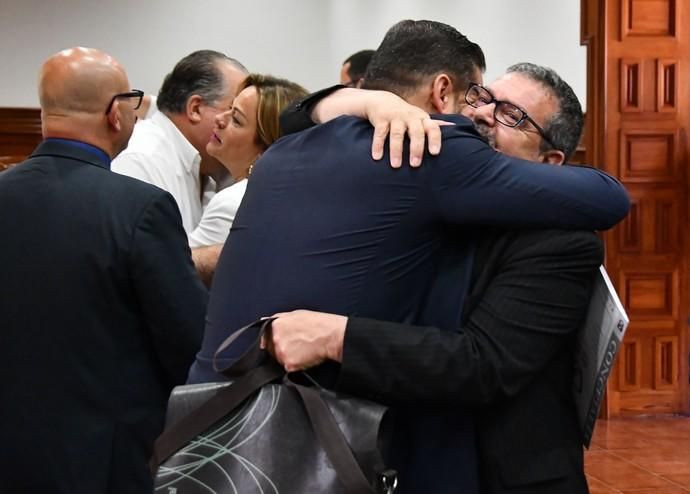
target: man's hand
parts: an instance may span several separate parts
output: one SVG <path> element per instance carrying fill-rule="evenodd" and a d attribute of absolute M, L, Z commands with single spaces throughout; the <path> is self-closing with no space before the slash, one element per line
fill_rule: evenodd
<path fill-rule="evenodd" d="M 368 91 L 365 107 L 366 111 L 365 116 L 375 128 L 372 146 L 372 157 L 376 160 L 382 159 L 385 141 L 389 135 L 390 165 L 396 169 L 402 165 L 403 142 L 406 134 L 410 140 L 410 166 L 417 167 L 421 165 L 424 152 L 425 138 L 428 142 L 429 153 L 436 156 L 441 150 L 441 125 L 452 125 L 446 122 L 431 119 L 428 113 L 416 106 L 410 104 L 393 93 L 382 91 Z"/>
<path fill-rule="evenodd" d="M 347 88 L 336 91 L 317 103 L 312 112 L 311 117 L 316 123 L 324 123 L 342 115 L 349 115 L 368 119 L 375 128 L 372 150 L 372 158 L 379 161 L 382 157 L 386 138 L 390 135 L 390 165 L 395 168 L 401 167 L 403 143 L 406 134 L 410 139 L 410 165 L 416 167 L 421 164 L 426 139 L 429 152 L 433 155 L 439 154 L 441 147 L 441 134 L 440 127 L 451 123 L 431 119 L 429 114 L 392 93 L 385 91 L 366 90 Z"/>
<path fill-rule="evenodd" d="M 262 348 L 266 348 L 287 371 L 291 372 L 307 369 L 320 364 L 328 359 L 340 362 L 342 358 L 342 350 L 347 317 L 338 315 L 304 310 L 297 310 L 292 312 L 274 314 L 275 319 L 272 323 L 272 330 L 261 343 Z"/>

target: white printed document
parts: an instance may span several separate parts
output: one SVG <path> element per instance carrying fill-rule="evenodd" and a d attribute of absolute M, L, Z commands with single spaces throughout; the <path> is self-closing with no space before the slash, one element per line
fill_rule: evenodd
<path fill-rule="evenodd" d="M 575 371 L 573 389 L 578 418 L 581 429 L 583 444 L 589 448 L 594 427 L 605 391 L 608 378 L 613 366 L 629 321 L 626 313 L 604 267 L 602 266 L 594 284 L 586 318 L 578 334 L 575 355 Z"/>

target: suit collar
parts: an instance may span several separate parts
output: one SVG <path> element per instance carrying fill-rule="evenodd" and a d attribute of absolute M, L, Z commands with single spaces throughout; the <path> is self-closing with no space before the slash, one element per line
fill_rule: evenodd
<path fill-rule="evenodd" d="M 48 138 L 43 141 L 34 151 L 30 157 L 45 155 L 60 156 L 75 159 L 92 165 L 101 167 L 110 170 L 110 158 L 104 151 L 90 144 L 79 141 L 66 139 Z"/>
<path fill-rule="evenodd" d="M 441 120 L 453 123 L 459 126 L 465 126 L 474 127 L 472 120 L 465 116 L 460 114 L 431 114 L 430 117 L 436 120 Z"/>

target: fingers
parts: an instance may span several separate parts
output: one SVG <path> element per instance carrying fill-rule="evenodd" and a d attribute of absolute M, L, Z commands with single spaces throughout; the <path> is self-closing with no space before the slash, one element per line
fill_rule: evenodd
<path fill-rule="evenodd" d="M 281 340 L 280 337 L 272 336 L 267 341 L 267 350 L 284 369 L 287 372 L 294 372 L 311 367 L 300 359 L 302 356 L 296 352 L 287 350 L 286 343 Z"/>
<path fill-rule="evenodd" d="M 389 142 L 390 160 L 390 165 L 394 168 L 399 168 L 402 163 L 403 144 L 406 133 L 408 129 L 408 125 L 405 121 L 399 120 L 393 120 L 390 124 Z"/>
<path fill-rule="evenodd" d="M 410 153 L 409 160 L 410 166 L 415 167 L 420 166 L 423 158 L 426 135 L 425 132 L 424 121 L 417 119 L 415 119 L 407 122 L 407 131 L 410 141 Z"/>
<path fill-rule="evenodd" d="M 423 127 L 423 131 L 427 138 L 428 142 L 428 150 L 431 155 L 439 155 L 441 148 L 442 137 L 441 128 L 442 125 L 451 124 L 450 122 L 444 122 L 427 118 L 422 123 Z"/>
<path fill-rule="evenodd" d="M 388 135 L 389 129 L 389 122 L 384 122 L 375 126 L 374 137 L 372 143 L 372 158 L 375 160 L 380 160 L 383 156 L 384 147 L 385 141 Z"/>
<path fill-rule="evenodd" d="M 282 364 L 282 362 L 278 355 L 271 335 L 263 335 L 262 339 L 260 344 L 261 348 L 273 356 L 278 362 Z"/>
<path fill-rule="evenodd" d="M 297 372 L 298 371 L 305 370 L 308 368 L 306 367 L 302 367 L 287 363 L 285 365 L 284 363 L 284 368 L 287 373 Z"/>
<path fill-rule="evenodd" d="M 425 113 L 422 117 L 418 114 L 402 116 L 394 119 L 384 119 L 379 123 L 375 125 L 374 136 L 372 143 L 372 159 L 379 160 L 383 157 L 386 138 L 389 138 L 390 167 L 397 168 L 402 167 L 404 143 L 405 139 L 409 137 L 409 164 L 413 167 L 419 167 L 424 159 L 425 145 L 431 155 L 439 155 L 442 145 L 442 138 L 441 127 L 445 125 L 454 125 L 450 122 L 430 119 Z"/>

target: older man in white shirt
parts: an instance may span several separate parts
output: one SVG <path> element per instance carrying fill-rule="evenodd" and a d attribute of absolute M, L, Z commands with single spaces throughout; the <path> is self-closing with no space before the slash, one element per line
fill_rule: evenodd
<path fill-rule="evenodd" d="M 112 170 L 136 178 L 160 187 L 173 195 L 180 210 L 185 231 L 189 233 L 195 229 L 201 219 L 203 207 L 216 190 L 216 181 L 225 175 L 225 169 L 216 159 L 209 156 L 205 148 L 212 131 L 216 114 L 230 107 L 239 86 L 248 73 L 245 67 L 237 61 L 221 53 L 210 50 L 200 50 L 192 53 L 178 62 L 171 73 L 166 76 L 157 99 L 158 112 L 136 125 L 127 149 L 112 162 Z"/>

